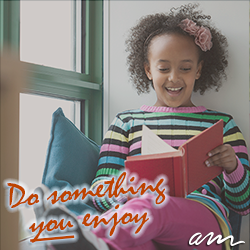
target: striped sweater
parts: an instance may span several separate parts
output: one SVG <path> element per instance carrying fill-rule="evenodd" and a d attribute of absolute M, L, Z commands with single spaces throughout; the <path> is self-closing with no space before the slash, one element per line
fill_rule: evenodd
<path fill-rule="evenodd" d="M 195 200 L 205 205 L 217 215 L 218 220 L 222 220 L 225 226 L 229 228 L 227 217 L 229 208 L 244 216 L 250 212 L 249 164 L 247 150 L 244 139 L 239 129 L 230 115 L 216 111 L 208 110 L 204 106 L 194 107 L 183 107 L 179 108 L 144 106 L 140 109 L 122 112 L 116 116 L 104 138 L 103 144 L 101 148 L 97 172 L 91 188 L 94 189 L 99 184 L 110 179 L 111 176 L 118 176 L 124 168 L 124 164 L 126 157 L 141 154 L 141 145 L 142 125 L 145 124 L 159 136 L 163 140 L 173 147 L 177 148 L 187 140 L 193 136 L 198 134 L 221 119 L 224 121 L 224 133 L 223 142 L 231 145 L 236 152 L 238 163 L 237 169 L 230 174 L 224 172 L 186 197 Z M 118 202 L 125 202 L 127 197 L 121 197 L 117 199 L 105 197 L 103 198 L 94 198 L 93 202 L 97 209 L 102 212 L 107 211 Z"/>

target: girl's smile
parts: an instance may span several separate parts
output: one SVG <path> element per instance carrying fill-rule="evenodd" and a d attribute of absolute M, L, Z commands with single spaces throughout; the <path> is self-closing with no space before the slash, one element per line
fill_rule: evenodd
<path fill-rule="evenodd" d="M 200 77 L 202 66 L 202 62 L 199 62 L 199 50 L 191 37 L 186 36 L 179 34 L 166 34 L 155 37 L 151 42 L 149 50 L 148 59 L 149 63 L 145 65 L 145 71 L 149 79 L 153 81 L 153 85 L 157 95 L 157 100 L 154 106 L 183 107 L 189 107 L 194 106 L 191 100 L 191 97 L 196 79 Z"/>
<path fill-rule="evenodd" d="M 178 96 L 182 90 L 183 88 L 184 87 L 174 88 L 167 88 L 166 86 L 166 89 L 169 95 L 172 96 Z"/>

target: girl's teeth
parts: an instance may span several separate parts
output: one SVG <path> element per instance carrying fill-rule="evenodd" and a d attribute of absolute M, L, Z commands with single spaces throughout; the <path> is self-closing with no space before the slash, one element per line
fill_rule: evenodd
<path fill-rule="evenodd" d="M 167 90 L 174 91 L 179 91 L 182 87 L 178 88 L 167 88 Z"/>

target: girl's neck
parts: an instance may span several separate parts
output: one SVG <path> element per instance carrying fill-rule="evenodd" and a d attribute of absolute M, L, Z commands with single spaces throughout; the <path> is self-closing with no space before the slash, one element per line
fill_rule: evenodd
<path fill-rule="evenodd" d="M 199 106 L 185 107 L 176 107 L 158 106 L 153 106 L 143 105 L 141 108 L 141 110 L 149 112 L 161 112 L 178 113 L 194 113 L 203 112 L 207 109 L 203 106 Z"/>
<path fill-rule="evenodd" d="M 160 107 L 175 108 L 190 107 L 196 107 L 191 101 L 186 105 L 182 105 L 177 107 L 173 107 L 165 105 L 161 105 L 158 101 L 152 106 L 156 107 Z"/>

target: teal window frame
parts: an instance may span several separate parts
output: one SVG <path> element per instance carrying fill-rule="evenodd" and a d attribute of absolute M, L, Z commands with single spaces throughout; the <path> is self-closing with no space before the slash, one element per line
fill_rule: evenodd
<path fill-rule="evenodd" d="M 102 140 L 102 125 L 103 121 L 102 117 L 103 75 L 102 59 L 103 55 L 103 1 L 99 0 L 86 0 L 86 45 L 85 62 L 86 68 L 85 73 L 81 73 L 59 69 L 23 62 L 27 69 L 28 81 L 22 92 L 26 93 L 28 92 L 60 97 L 66 99 L 81 100 L 85 101 L 84 119 L 85 135 L 100 144 Z M 0 45 L 1 51 L 7 44 L 16 54 L 19 58 L 20 36 L 20 1 L 10 1 L 0 0 Z"/>

